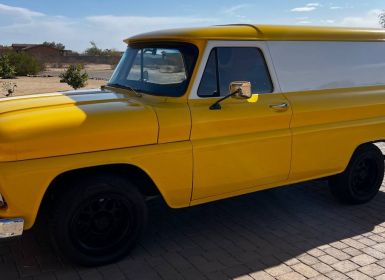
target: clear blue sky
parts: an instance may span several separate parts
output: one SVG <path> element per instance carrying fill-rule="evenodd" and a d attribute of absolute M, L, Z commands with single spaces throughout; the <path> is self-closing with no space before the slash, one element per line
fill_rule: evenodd
<path fill-rule="evenodd" d="M 37 43 L 45 41 L 56 41 L 64 43 L 68 49 L 82 51 L 89 45 L 89 41 L 94 40 L 99 47 L 124 49 L 123 39 L 137 33 L 166 28 L 193 26 L 203 26 L 230 23 L 252 23 L 291 24 L 378 27 L 378 13 L 385 9 L 385 0 L 358 1 L 303 1 L 299 0 L 283 1 L 274 0 L 262 1 L 196 0 L 192 1 L 162 0 L 133 1 L 121 0 L 70 0 L 58 1 L 36 0 L 14 0 L 10 1 L 0 0 L 0 44 L 21 43 Z"/>

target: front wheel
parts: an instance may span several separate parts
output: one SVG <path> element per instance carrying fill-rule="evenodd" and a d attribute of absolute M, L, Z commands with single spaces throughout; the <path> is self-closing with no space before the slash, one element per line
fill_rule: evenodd
<path fill-rule="evenodd" d="M 381 151 L 377 146 L 371 144 L 369 145 L 365 145 L 358 148 L 353 155 L 346 170 L 342 173 L 334 176 L 330 178 L 329 183 L 332 194 L 339 200 L 342 202 L 350 204 L 361 204 L 370 201 L 378 192 L 384 177 L 384 157 Z"/>
<path fill-rule="evenodd" d="M 71 260 L 81 265 L 92 266 L 107 264 L 116 261 L 125 256 L 136 243 L 146 223 L 147 217 L 147 212 L 143 197 L 135 187 L 122 178 L 111 175 L 97 175 L 90 177 L 85 177 L 72 182 L 64 192 L 55 202 L 50 228 L 55 247 L 64 255 Z"/>

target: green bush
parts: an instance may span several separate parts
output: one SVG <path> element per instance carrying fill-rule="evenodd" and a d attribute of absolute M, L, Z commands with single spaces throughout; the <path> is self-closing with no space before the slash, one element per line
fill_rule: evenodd
<path fill-rule="evenodd" d="M 39 73 L 40 71 L 44 70 L 44 65 L 42 64 L 38 61 L 32 56 L 26 53 L 20 52 L 22 53 L 11 52 L 7 53 L 11 64 L 15 67 L 16 75 L 18 76 L 35 75 Z"/>
<path fill-rule="evenodd" d="M 9 55 L 1 55 L 0 58 L 0 77 L 2 77 L 4 79 L 8 79 L 15 78 L 16 73 L 15 66 L 12 65 L 8 56 Z"/>
<path fill-rule="evenodd" d="M 65 72 L 60 75 L 61 81 L 66 83 L 75 89 L 81 88 L 86 86 L 88 78 L 88 74 L 87 73 L 82 71 L 84 67 L 82 65 L 78 64 L 79 65 L 69 65 L 69 66 Z"/>

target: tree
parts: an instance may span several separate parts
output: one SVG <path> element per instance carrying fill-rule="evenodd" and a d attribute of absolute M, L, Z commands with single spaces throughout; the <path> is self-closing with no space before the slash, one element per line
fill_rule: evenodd
<path fill-rule="evenodd" d="M 64 50 L 65 49 L 65 45 L 61 43 L 57 43 L 53 41 L 54 42 L 50 42 L 44 41 L 42 45 L 49 46 L 60 50 Z"/>
<path fill-rule="evenodd" d="M 75 90 L 86 86 L 88 78 L 88 74 L 85 72 L 82 73 L 83 69 L 83 66 L 79 64 L 75 65 L 69 65 L 69 66 L 65 72 L 60 75 L 61 81 L 66 83 L 75 89 Z"/>
<path fill-rule="evenodd" d="M 0 76 L 4 79 L 8 79 L 15 78 L 16 72 L 15 68 L 11 63 L 9 59 L 8 55 L 3 55 L 1 56 L 0 57 Z"/>
<path fill-rule="evenodd" d="M 120 57 L 122 54 L 123 53 L 119 51 L 114 48 L 110 49 L 106 49 L 103 51 L 103 55 L 110 56 L 116 56 Z"/>
<path fill-rule="evenodd" d="M 98 56 L 103 55 L 103 50 L 97 47 L 96 43 L 94 41 L 90 41 L 91 47 L 86 49 L 85 52 L 85 54 L 92 56 Z"/>
<path fill-rule="evenodd" d="M 94 41 L 90 41 L 91 47 L 86 49 L 85 52 L 86 55 L 95 56 L 121 56 L 122 54 L 122 53 L 115 49 L 102 49 L 98 47 Z"/>
<path fill-rule="evenodd" d="M 379 21 L 381 25 L 381 26 L 385 28 L 385 11 L 383 11 L 383 12 L 379 14 Z"/>

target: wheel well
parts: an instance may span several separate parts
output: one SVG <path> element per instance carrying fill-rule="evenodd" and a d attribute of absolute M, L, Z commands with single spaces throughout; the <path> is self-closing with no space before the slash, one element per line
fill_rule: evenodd
<path fill-rule="evenodd" d="M 370 145 L 374 145 L 380 149 L 383 154 L 385 153 L 385 140 L 377 140 L 375 141 L 363 143 L 356 147 L 356 148 L 353 153 L 357 151 L 360 147 Z"/>
<path fill-rule="evenodd" d="M 96 174 L 105 173 L 112 174 L 126 178 L 126 180 L 131 182 L 136 185 L 144 197 L 161 195 L 156 185 L 146 172 L 136 166 L 127 164 L 113 164 L 111 165 L 106 165 L 82 168 L 68 171 L 57 176 L 50 184 L 44 195 L 39 212 L 46 212 L 51 202 L 65 190 L 65 185 L 73 180 L 75 180 L 80 177 L 89 176 Z"/>
<path fill-rule="evenodd" d="M 376 146 L 382 152 L 384 156 L 384 161 L 385 159 L 385 140 L 375 140 L 377 141 L 366 142 L 361 144 L 356 147 L 350 156 L 348 164 L 353 156 L 360 148 L 365 146 L 372 145 Z M 347 169 L 347 166 L 346 167 Z"/>

